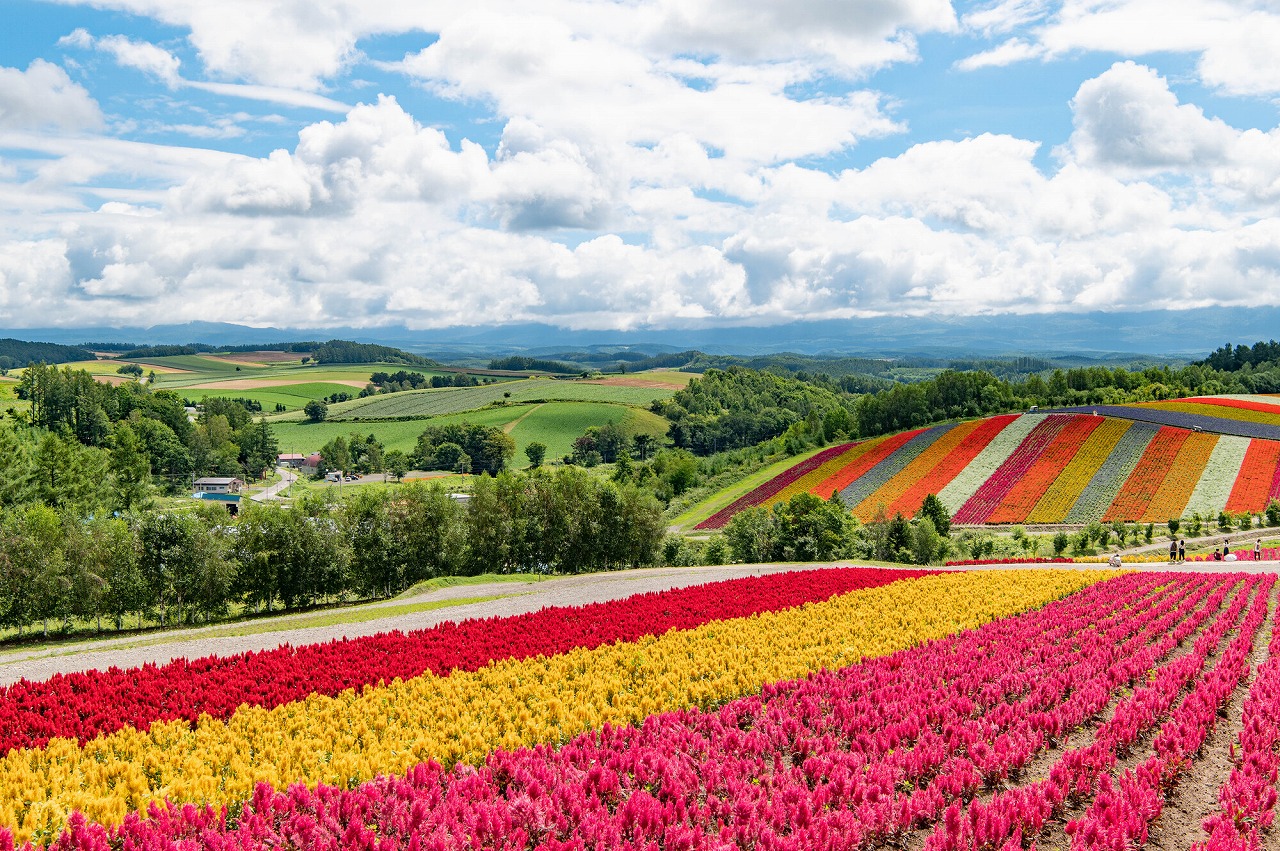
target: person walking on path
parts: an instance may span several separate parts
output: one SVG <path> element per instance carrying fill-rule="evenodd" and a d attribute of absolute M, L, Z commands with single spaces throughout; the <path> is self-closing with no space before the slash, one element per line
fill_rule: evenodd
<path fill-rule="evenodd" d="M 1261 560 L 1261 538 L 1255 540 L 1255 544 L 1253 552 L 1253 559 L 1255 562 Z"/>
<path fill-rule="evenodd" d="M 1185 562 L 1185 539 L 1179 539 L 1177 547 L 1177 562 Z"/>
<path fill-rule="evenodd" d="M 1176 563 L 1177 559 L 1177 544 L 1176 540 L 1171 540 L 1169 547 L 1169 563 Z"/>

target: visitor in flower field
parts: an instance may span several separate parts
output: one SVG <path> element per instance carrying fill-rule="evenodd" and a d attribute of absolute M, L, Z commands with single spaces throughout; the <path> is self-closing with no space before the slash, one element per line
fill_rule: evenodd
<path fill-rule="evenodd" d="M 1179 539 L 1178 545 L 1177 562 L 1185 562 L 1185 539 Z"/>
<path fill-rule="evenodd" d="M 1171 540 L 1169 547 L 1169 562 L 1174 564 L 1177 560 L 1178 554 L 1178 546 L 1176 540 Z"/>
<path fill-rule="evenodd" d="M 1223 556 L 1221 552 L 1220 548 L 1215 548 L 1213 555 L 1213 560 L 1218 561 L 1222 560 Z"/>
<path fill-rule="evenodd" d="M 1255 540 L 1255 544 L 1253 552 L 1253 561 L 1261 561 L 1261 538 Z"/>
<path fill-rule="evenodd" d="M 1224 559 L 1230 553 L 1229 538 L 1224 537 L 1223 548 L 1222 546 L 1223 554 Z"/>

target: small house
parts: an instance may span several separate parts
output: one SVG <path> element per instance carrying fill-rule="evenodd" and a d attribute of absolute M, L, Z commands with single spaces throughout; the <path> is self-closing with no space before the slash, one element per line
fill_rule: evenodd
<path fill-rule="evenodd" d="M 195 492 L 199 494 L 238 494 L 245 483 L 241 480 L 233 477 L 203 477 L 195 480 L 194 487 Z"/>
<path fill-rule="evenodd" d="M 311 476 L 315 476 L 323 463 L 323 456 L 319 453 L 312 453 L 306 457 L 300 467 L 300 471 L 305 475 Z"/>
<path fill-rule="evenodd" d="M 297 469 L 301 468 L 306 460 L 306 456 L 299 453 L 282 453 L 277 456 L 277 466 L 293 469 Z"/>

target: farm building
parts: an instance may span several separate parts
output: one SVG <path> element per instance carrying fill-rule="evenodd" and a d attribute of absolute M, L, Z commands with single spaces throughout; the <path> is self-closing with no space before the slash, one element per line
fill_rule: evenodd
<path fill-rule="evenodd" d="M 297 469 L 303 466 L 307 457 L 299 453 L 283 453 L 278 455 L 277 460 L 278 466 Z"/>
<path fill-rule="evenodd" d="M 232 477 L 203 477 L 195 480 L 194 489 L 197 494 L 233 494 L 238 493 L 245 483 L 240 479 Z"/>

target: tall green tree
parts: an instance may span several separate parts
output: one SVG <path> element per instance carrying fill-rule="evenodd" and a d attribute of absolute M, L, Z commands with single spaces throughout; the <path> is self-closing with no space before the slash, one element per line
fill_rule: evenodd
<path fill-rule="evenodd" d="M 150 488 L 150 458 L 142 441 L 127 422 L 119 422 L 112 433 L 109 467 L 117 509 L 126 512 L 136 507 L 142 507 L 147 502 Z"/>

